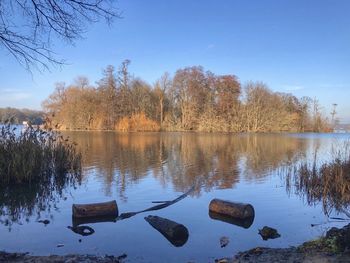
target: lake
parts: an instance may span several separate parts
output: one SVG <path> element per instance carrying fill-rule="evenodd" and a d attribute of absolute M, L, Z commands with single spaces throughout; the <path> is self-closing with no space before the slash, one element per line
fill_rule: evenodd
<path fill-rule="evenodd" d="M 286 180 L 286 170 L 293 165 L 307 160 L 311 162 L 316 158 L 318 163 L 328 160 L 334 152 L 342 148 L 350 138 L 349 134 L 222 134 L 188 133 L 136 133 L 124 134 L 112 132 L 65 132 L 64 134 L 77 143 L 83 155 L 83 177 L 81 182 L 49 194 L 43 190 L 40 195 L 27 188 L 9 192 L 2 189 L 0 195 L 0 250 L 11 252 L 29 252 L 35 255 L 64 254 L 73 253 L 106 255 L 127 255 L 127 262 L 165 262 L 213 262 L 217 258 L 232 256 L 238 252 L 258 246 L 271 247 L 283 247 L 294 246 L 321 235 L 332 226 L 340 227 L 347 224 L 329 217 L 347 217 L 335 209 L 325 210 L 322 202 L 308 198 L 307 193 L 293 188 L 293 182 Z M 75 233 L 66 227 L 72 226 L 72 203 L 92 203 L 116 200 L 120 213 L 143 210 L 154 205 L 153 201 L 172 200 L 189 190 L 193 185 L 196 189 L 182 200 L 164 209 L 142 213 L 126 219 L 112 222 L 85 223 L 96 231 L 92 235 L 82 236 Z M 231 223 L 211 218 L 208 211 L 209 202 L 214 198 L 223 199 L 251 204 L 255 210 L 255 220 L 247 224 Z M 189 236 L 181 245 L 175 246 L 143 218 L 150 215 L 160 216 L 184 225 L 188 229 Z M 275 228 L 282 234 L 280 238 L 264 241 L 257 231 L 266 225 Z M 220 240 L 223 236 L 228 237 L 230 242 L 226 247 L 220 248 Z M 45 219 L 51 220 L 47 225 L 37 222 Z"/>

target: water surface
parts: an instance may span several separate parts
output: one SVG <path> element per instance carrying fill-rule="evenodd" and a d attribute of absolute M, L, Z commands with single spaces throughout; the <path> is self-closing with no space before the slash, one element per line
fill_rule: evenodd
<path fill-rule="evenodd" d="M 321 202 L 308 203 L 305 196 L 295 192 L 292 187 L 286 185 L 284 168 L 305 160 L 312 161 L 316 154 L 318 162 L 329 159 L 334 151 L 343 147 L 343 143 L 350 139 L 349 134 L 263 134 L 259 135 L 235 134 L 167 133 L 137 133 L 123 134 L 111 132 L 71 132 L 65 134 L 78 143 L 83 155 L 83 176 L 81 184 L 76 184 L 66 188 L 58 193 L 40 196 L 28 188 L 9 193 L 2 189 L 0 193 L 0 250 L 32 253 L 38 255 L 77 253 L 127 255 L 127 262 L 171 262 L 213 262 L 215 258 L 233 255 L 239 251 L 246 250 L 257 246 L 284 247 L 300 244 L 305 241 L 323 234 L 328 228 L 346 224 L 330 221 L 329 216 L 346 217 L 336 210 L 324 211 Z M 143 210 L 153 205 L 152 201 L 171 200 L 190 189 L 195 184 L 195 189 L 189 196 L 173 205 L 161 210 L 148 212 L 115 222 L 103 222 L 86 224 L 94 229 L 95 233 L 88 236 L 80 236 L 66 227 L 73 225 L 71 207 L 73 203 L 90 203 L 116 200 L 120 213 Z M 209 216 L 208 206 L 213 197 L 252 204 L 255 210 L 255 219 L 249 228 L 213 219 Z M 149 215 L 157 215 L 185 225 L 189 233 L 188 240 L 181 246 L 176 247 L 143 219 Z M 264 242 L 258 234 L 258 230 L 266 225 L 277 228 L 282 237 Z M 227 247 L 221 249 L 219 239 L 225 235 L 231 240 Z M 51 224 L 45 225 L 36 221 L 49 218 Z M 314 227 L 310 224 L 320 224 Z M 56 246 L 64 243 L 63 247 Z"/>

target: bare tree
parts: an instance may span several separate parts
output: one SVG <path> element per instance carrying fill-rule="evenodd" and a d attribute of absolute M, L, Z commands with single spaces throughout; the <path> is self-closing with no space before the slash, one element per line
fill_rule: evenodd
<path fill-rule="evenodd" d="M 131 61 L 127 59 L 125 59 L 120 66 L 118 71 L 117 74 L 117 82 L 119 86 L 118 95 L 118 109 L 119 107 L 118 117 L 124 117 L 131 114 L 133 110 L 132 107 L 130 83 L 132 80 L 132 76 L 130 75 L 129 68 Z"/>
<path fill-rule="evenodd" d="M 76 87 L 83 89 L 89 87 L 89 79 L 85 76 L 79 76 L 75 78 L 74 83 Z"/>
<path fill-rule="evenodd" d="M 162 127 L 164 119 L 164 107 L 165 97 L 167 92 L 170 88 L 172 84 L 172 82 L 170 76 L 168 72 L 165 72 L 161 77 L 155 84 L 155 92 L 159 100 L 160 122 L 161 127 Z"/>
<path fill-rule="evenodd" d="M 14 56 L 15 59 L 29 71 L 33 66 L 39 69 L 44 68 L 48 69 L 50 64 L 57 65 L 62 65 L 64 62 L 56 57 L 52 49 L 51 44 L 54 38 L 60 38 L 68 43 L 73 44 L 76 39 L 81 38 L 86 29 L 88 24 L 100 21 L 101 19 L 105 19 L 107 23 L 111 23 L 114 18 L 121 17 L 115 5 L 116 1 L 112 0 L 0 0 L 0 42 L 4 49 Z"/>

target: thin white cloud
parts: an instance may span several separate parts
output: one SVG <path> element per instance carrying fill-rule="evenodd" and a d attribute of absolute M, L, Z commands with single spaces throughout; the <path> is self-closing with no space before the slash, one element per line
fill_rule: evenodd
<path fill-rule="evenodd" d="M 299 85 L 284 85 L 283 88 L 285 91 L 289 91 L 290 92 L 302 90 L 305 88 Z"/>
<path fill-rule="evenodd" d="M 16 89 L 10 89 L 6 88 L 8 89 L 0 89 L 0 102 L 3 103 L 8 103 L 24 101 L 32 96 L 31 95 L 31 94 L 27 92 L 23 92 L 22 90 Z"/>

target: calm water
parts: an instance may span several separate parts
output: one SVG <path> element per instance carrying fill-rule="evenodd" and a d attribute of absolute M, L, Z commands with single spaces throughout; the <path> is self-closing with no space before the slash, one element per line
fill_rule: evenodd
<path fill-rule="evenodd" d="M 127 255 L 127 262 L 169 262 L 213 262 L 215 258 L 233 255 L 239 251 L 245 250 L 258 246 L 281 247 L 296 245 L 322 234 L 330 227 L 344 225 L 344 223 L 331 222 L 325 214 L 320 203 L 308 204 L 305 198 L 287 187 L 284 175 L 285 166 L 318 156 L 318 161 L 327 160 L 335 149 L 343 148 L 343 142 L 350 140 L 350 134 L 287 134 L 237 135 L 182 133 L 151 133 L 121 134 L 110 132 L 72 132 L 66 134 L 77 142 L 83 153 L 83 179 L 81 183 L 65 189 L 61 193 L 39 196 L 27 189 L 18 189 L 10 194 L 2 190 L 0 197 L 0 250 L 29 252 L 39 255 L 77 253 Z M 196 189 L 189 196 L 177 203 L 164 209 L 145 213 L 118 222 L 103 222 L 86 224 L 94 229 L 95 233 L 89 236 L 80 236 L 66 227 L 72 225 L 71 207 L 73 203 L 89 203 L 116 200 L 121 213 L 142 210 L 154 205 L 152 201 L 174 199 L 191 188 L 196 183 Z M 212 198 L 219 198 L 253 204 L 255 211 L 254 223 L 248 228 L 209 218 L 208 205 Z M 143 219 L 149 215 L 157 215 L 181 223 L 188 229 L 189 237 L 184 246 L 176 247 Z M 266 225 L 277 228 L 281 235 L 278 239 L 263 241 L 258 234 L 258 229 Z M 219 241 L 222 236 L 229 236 L 230 242 L 227 247 L 221 249 Z M 45 225 L 36 221 L 49 218 L 51 224 Z M 345 216 L 335 211 L 330 211 L 330 216 Z M 319 223 L 327 223 L 314 227 L 310 225 Z M 56 246 L 64 243 L 63 247 Z"/>

